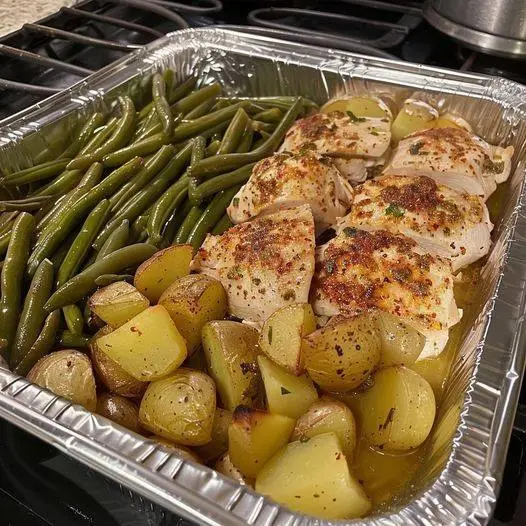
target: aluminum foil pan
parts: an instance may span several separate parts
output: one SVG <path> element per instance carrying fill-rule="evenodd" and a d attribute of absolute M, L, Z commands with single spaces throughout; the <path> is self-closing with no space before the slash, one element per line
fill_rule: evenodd
<path fill-rule="evenodd" d="M 321 102 L 341 91 L 384 93 L 395 101 L 415 92 L 465 117 L 480 135 L 492 142 L 515 146 L 514 173 L 506 187 L 500 219 L 494 231 L 494 244 L 484 271 L 484 280 L 475 306 L 467 312 L 457 334 L 460 344 L 438 409 L 437 418 L 422 465 L 408 488 L 403 488 L 389 510 L 363 520 L 352 521 L 348 524 L 387 525 L 486 524 L 490 517 L 498 494 L 525 362 L 526 346 L 523 318 L 526 299 L 526 228 L 524 179 L 526 144 L 526 88 L 510 81 L 361 56 L 217 29 L 200 29 L 175 32 L 95 74 L 74 87 L 0 123 L 0 168 L 9 171 L 30 165 L 34 154 L 52 146 L 93 109 L 110 110 L 117 95 L 126 92 L 138 100 L 148 91 L 148 73 L 167 67 L 175 68 L 180 80 L 193 73 L 206 83 L 218 79 L 232 95 L 305 95 Z M 161 446 L 128 431 L 0 368 L 0 416 L 49 442 L 84 463 L 176 513 L 200 523 L 212 525 L 327 525 L 331 523 L 299 515 L 206 468 L 181 459 Z"/>

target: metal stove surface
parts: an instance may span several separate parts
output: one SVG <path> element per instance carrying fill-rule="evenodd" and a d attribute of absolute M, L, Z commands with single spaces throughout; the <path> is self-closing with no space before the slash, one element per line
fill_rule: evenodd
<path fill-rule="evenodd" d="M 21 30 L 0 38 L 0 120 L 76 82 L 134 49 L 168 32 L 190 26 L 225 25 L 247 31 L 260 32 L 316 45 L 335 47 L 351 51 L 506 77 L 526 83 L 526 71 L 521 62 L 492 57 L 463 48 L 428 25 L 421 15 L 421 1 L 336 0 L 326 2 L 311 0 L 199 0 L 178 3 L 167 0 L 86 0 L 36 23 L 28 23 Z M 186 526 L 190 523 L 172 515 L 7 423 L 0 421 L 0 522 L 1 526 L 38 525 L 109 525 Z M 521 526 L 526 524 L 526 389 L 523 389 L 510 444 L 502 489 L 492 526 Z"/>

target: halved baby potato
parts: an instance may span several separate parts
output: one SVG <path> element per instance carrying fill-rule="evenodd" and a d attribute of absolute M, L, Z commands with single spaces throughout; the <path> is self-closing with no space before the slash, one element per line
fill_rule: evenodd
<path fill-rule="evenodd" d="M 212 437 L 212 430 L 216 405 L 216 392 L 214 383 L 211 378 L 202 372 L 181 368 L 169 377 L 150 383 L 141 402 L 139 412 L 139 419 L 142 426 L 156 434 L 180 444 L 191 446 L 203 445 L 210 442 Z"/>
<path fill-rule="evenodd" d="M 216 408 L 211 431 L 211 441 L 203 445 L 196 448 L 196 451 L 206 464 L 207 463 L 216 459 L 228 450 L 228 428 L 232 418 L 232 414 L 230 411 L 220 408 Z"/>
<path fill-rule="evenodd" d="M 152 381 L 168 375 L 180 366 L 187 356 L 186 345 L 166 309 L 160 305 L 148 308 L 114 331 L 97 339 L 96 344 L 98 349 L 119 364 L 121 368 L 136 379 L 142 381 Z"/>
<path fill-rule="evenodd" d="M 254 480 L 242 474 L 240 470 L 234 466 L 227 452 L 217 460 L 214 466 L 214 470 L 221 474 L 226 476 L 234 480 L 239 483 L 244 485 L 253 486 Z"/>
<path fill-rule="evenodd" d="M 324 395 L 322 398 L 314 402 L 304 414 L 300 416 L 296 423 L 291 439 L 292 441 L 309 439 L 317 435 L 329 432 L 335 433 L 339 440 L 343 451 L 349 461 L 352 460 L 357 441 L 357 432 L 355 419 L 352 412 L 347 405 L 340 401 Z"/>
<path fill-rule="evenodd" d="M 138 407 L 128 399 L 118 395 L 113 394 L 103 393 L 98 397 L 97 401 L 96 412 L 99 414 L 132 431 L 139 432 L 139 422 L 138 418 L 139 414 Z"/>
<path fill-rule="evenodd" d="M 255 477 L 269 459 L 280 449 L 287 444 L 294 427 L 294 419 L 282 415 L 269 413 L 265 411 L 244 406 L 240 406 L 235 409 L 228 431 L 229 445 L 228 453 L 233 464 L 247 477 Z"/>
<path fill-rule="evenodd" d="M 318 399 L 318 394 L 312 380 L 306 375 L 296 376 L 284 370 L 264 356 L 260 355 L 257 359 L 264 385 L 268 408 L 271 413 L 276 414 L 285 415 L 293 418 L 297 418 L 304 413 L 313 402 Z"/>
<path fill-rule="evenodd" d="M 362 487 L 350 472 L 346 458 L 335 433 L 324 433 L 305 440 L 299 440 L 290 443 L 271 458 L 257 475 L 255 486 L 256 491 L 265 495 L 295 511 L 326 519 L 348 519 L 361 517 L 369 511 L 371 504 Z"/>
<path fill-rule="evenodd" d="M 147 308 L 150 304 L 149 300 L 132 285 L 124 281 L 119 281 L 99 289 L 93 294 L 89 300 L 89 307 L 92 312 L 107 324 L 116 329 Z"/>
<path fill-rule="evenodd" d="M 371 445 L 386 450 L 406 450 L 414 448 L 422 444 L 429 434 L 434 421 L 436 408 L 433 390 L 427 381 L 415 372 L 404 367 L 385 367 L 374 374 L 372 387 L 359 396 L 360 423 L 363 435 Z"/>
<path fill-rule="evenodd" d="M 319 110 L 323 113 L 330 113 L 335 111 L 339 111 L 345 113 L 349 111 L 357 117 L 366 117 L 385 118 L 392 119 L 392 114 L 390 109 L 386 103 L 381 98 L 373 96 L 354 96 L 348 97 L 342 96 L 330 100 Z"/>
<path fill-rule="evenodd" d="M 190 245 L 182 244 L 171 246 L 156 253 L 137 268 L 134 279 L 134 286 L 153 303 L 157 303 L 161 295 L 177 278 L 189 274 L 190 270 L 190 264 L 193 254 L 193 247 Z"/>
<path fill-rule="evenodd" d="M 208 322 L 202 329 L 202 342 L 204 354 L 208 365 L 208 370 L 215 382 L 224 407 L 232 411 L 239 405 L 245 405 L 252 406 L 260 400 L 261 388 L 261 380 L 257 363 L 257 347 L 259 335 L 255 328 L 242 323 L 226 320 Z"/>
<path fill-rule="evenodd" d="M 392 140 L 396 143 L 405 137 L 415 132 L 434 127 L 438 117 L 438 111 L 432 106 L 424 101 L 409 99 L 406 100 L 392 124 L 391 130 L 392 136 Z"/>
<path fill-rule="evenodd" d="M 294 304 L 283 307 L 274 312 L 264 323 L 259 340 L 259 347 L 271 360 L 291 373 L 297 375 L 301 374 L 304 370 L 303 358 L 301 352 L 302 338 L 316 329 L 316 320 L 310 304 Z"/>
<path fill-rule="evenodd" d="M 364 314 L 353 318 L 332 321 L 324 327 L 312 333 L 303 339 L 303 352 L 307 371 L 312 379 L 323 389 L 329 391 L 349 391 L 358 387 L 377 367 L 381 356 L 381 344 L 373 318 L 370 314 Z"/>
<path fill-rule="evenodd" d="M 461 128 L 471 132 L 472 128 L 470 124 L 462 118 L 456 115 L 449 113 L 447 113 L 440 116 L 437 120 L 434 127 L 437 128 Z"/>
<path fill-rule="evenodd" d="M 177 279 L 162 293 L 158 303 L 166 308 L 179 331 L 186 341 L 188 354 L 192 354 L 201 344 L 201 330 L 208 321 L 224 319 L 226 313 L 227 305 L 227 296 L 221 282 L 203 274 L 191 274 Z"/>

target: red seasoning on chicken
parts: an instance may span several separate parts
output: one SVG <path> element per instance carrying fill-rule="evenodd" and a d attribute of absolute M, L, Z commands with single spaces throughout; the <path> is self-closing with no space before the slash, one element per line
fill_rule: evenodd
<path fill-rule="evenodd" d="M 261 324 L 276 310 L 288 304 L 307 302 L 314 269 L 314 221 L 308 204 L 302 206 L 268 215 L 234 226 L 219 236 L 208 235 L 192 263 L 193 270 L 212 276 L 222 283 L 227 293 L 229 313 L 245 320 Z"/>
<path fill-rule="evenodd" d="M 237 193 L 227 211 L 233 223 L 240 223 L 260 215 L 274 212 L 278 210 L 296 207 L 302 204 L 309 204 L 319 231 L 335 223 L 336 219 L 346 213 L 352 202 L 353 190 L 349 183 L 343 178 L 330 159 L 309 151 L 305 153 L 292 154 L 288 152 L 278 153 L 257 163 L 248 182 Z"/>
<path fill-rule="evenodd" d="M 383 176 L 365 182 L 357 188 L 354 202 L 351 212 L 338 223 L 338 231 L 342 231 L 345 227 L 354 227 L 368 231 L 383 230 L 406 235 L 414 240 L 424 251 L 451 259 L 453 272 L 464 267 L 484 256 L 489 250 L 491 243 L 490 233 L 493 227 L 486 207 L 481 197 L 459 192 L 443 185 L 438 185 L 433 179 L 422 176 Z"/>
<path fill-rule="evenodd" d="M 453 293 L 453 277 L 449 260 L 423 253 L 412 239 L 382 230 L 372 232 L 346 227 L 337 237 L 316 250 L 316 269 L 311 292 L 311 300 L 316 314 L 330 316 L 338 315 L 351 316 L 361 312 L 376 309 L 391 313 L 426 336 L 426 343 L 419 359 L 439 355 L 447 342 L 449 328 L 460 320 L 461 312 L 456 305 Z"/>
<path fill-rule="evenodd" d="M 507 180 L 511 169 L 512 145 L 506 148 L 490 145 L 479 137 L 462 128 L 434 128 L 415 133 L 400 141 L 383 173 L 387 175 L 425 175 L 434 179 L 439 183 L 450 187 L 459 191 L 488 198 L 496 189 L 496 185 Z"/>

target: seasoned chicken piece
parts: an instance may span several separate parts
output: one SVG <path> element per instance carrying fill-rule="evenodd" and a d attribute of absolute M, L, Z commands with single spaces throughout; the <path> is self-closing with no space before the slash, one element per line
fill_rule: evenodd
<path fill-rule="evenodd" d="M 433 179 L 423 176 L 383 176 L 368 181 L 356 188 L 356 193 L 352 211 L 338 222 L 337 231 L 341 231 L 347 227 L 355 227 L 367 231 L 383 230 L 403 234 L 413 239 L 426 252 L 450 258 L 454 271 L 466 266 L 485 255 L 489 250 L 491 243 L 490 233 L 493 227 L 487 208 L 481 197 L 458 192 L 450 188 L 436 183 Z"/>
<path fill-rule="evenodd" d="M 440 183 L 460 191 L 482 196 L 487 199 L 496 188 L 497 184 L 506 181 L 511 171 L 512 146 L 505 148 L 490 145 L 479 137 L 461 128 L 436 128 L 414 133 L 400 142 L 383 173 L 387 175 L 425 175 L 433 178 Z"/>
<path fill-rule="evenodd" d="M 377 164 L 383 164 L 385 160 L 385 155 L 389 146 L 391 137 L 390 126 L 390 121 L 387 117 L 357 117 L 351 112 L 334 111 L 327 114 L 323 113 L 318 113 L 297 121 L 287 132 L 281 151 L 287 151 L 296 152 L 311 149 L 320 154 L 338 158 L 338 167 L 350 182 L 361 182 L 367 175 L 367 169 Z"/>
<path fill-rule="evenodd" d="M 292 154 L 285 152 L 276 154 L 261 161 L 254 166 L 250 179 L 237 193 L 227 211 L 233 223 L 240 223 L 264 213 L 271 213 L 281 209 L 292 208 L 302 204 L 308 204 L 311 208 L 318 231 L 322 231 L 347 212 L 352 202 L 353 190 L 349 183 L 342 177 L 330 159 L 313 153 Z"/>
<path fill-rule="evenodd" d="M 448 329 L 460 320 L 461 312 L 456 305 L 453 293 L 453 277 L 449 261 L 420 251 L 412 239 L 385 231 L 371 232 L 347 228 L 335 238 L 316 250 L 316 270 L 311 291 L 311 299 L 316 315 L 339 315 L 350 316 L 373 309 L 379 309 L 391 313 L 412 326 L 426 337 L 426 344 L 419 359 L 440 354 L 447 341 Z"/>
<path fill-rule="evenodd" d="M 296 208 L 282 211 L 236 225 L 219 236 L 208 235 L 192 262 L 192 269 L 211 276 L 221 281 L 227 293 L 229 314 L 260 325 L 277 309 L 287 304 L 308 301 L 309 290 L 314 270 L 314 252 L 315 248 L 313 216 L 307 204 Z"/>

